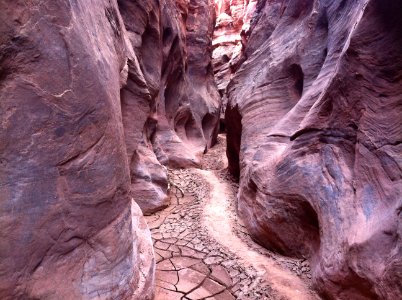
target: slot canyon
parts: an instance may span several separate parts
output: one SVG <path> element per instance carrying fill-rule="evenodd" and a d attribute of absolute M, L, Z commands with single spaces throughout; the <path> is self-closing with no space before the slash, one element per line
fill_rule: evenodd
<path fill-rule="evenodd" d="M 195 299 L 308 300 L 402 300 L 402 0 L 0 0 L 0 299 L 98 299 L 191 300 Z"/>

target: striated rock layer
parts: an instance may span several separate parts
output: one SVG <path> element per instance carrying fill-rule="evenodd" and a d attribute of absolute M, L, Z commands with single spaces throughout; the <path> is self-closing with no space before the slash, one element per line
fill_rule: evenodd
<path fill-rule="evenodd" d="M 225 94 L 226 88 L 233 74 L 244 59 L 242 52 L 249 29 L 252 16 L 254 12 L 257 0 L 215 0 L 216 21 L 215 28 L 213 35 L 213 64 L 216 82 L 221 95 Z"/>
<path fill-rule="evenodd" d="M 175 1 L 171 0 L 159 1 L 138 1 L 118 0 L 119 5 L 134 53 L 128 60 L 127 68 L 128 76 L 127 85 L 122 92 L 122 109 L 128 155 L 132 177 L 132 186 L 137 195 L 139 205 L 146 214 L 168 205 L 166 173 L 160 163 L 174 167 L 194 166 L 199 164 L 200 155 L 214 144 L 217 134 L 220 105 L 220 99 L 214 82 L 211 64 L 211 39 L 214 21 L 214 12 L 212 0 L 194 1 Z"/>
<path fill-rule="evenodd" d="M 240 175 L 239 210 L 241 216 L 255 239 L 268 248 L 289 256 L 309 258 L 315 286 L 326 299 L 402 299 L 401 283 L 402 279 L 402 144 L 402 1 L 380 0 L 338 1 L 299 0 L 283 1 L 259 0 L 244 53 L 246 59 L 228 87 L 229 102 L 226 114 L 228 130 L 228 155 L 231 173 Z"/>
<path fill-rule="evenodd" d="M 157 159 L 152 147 L 151 138 L 157 125 L 156 108 L 160 85 L 162 59 L 161 48 L 161 27 L 160 8 L 157 1 L 138 1 L 118 0 L 119 7 L 127 32 L 128 41 L 131 48 L 124 71 L 127 81 L 121 92 L 121 105 L 128 159 L 131 175 L 131 188 L 134 197 L 144 213 L 149 213 L 168 205 L 169 201 L 167 193 L 168 184 L 166 172 Z"/>
<path fill-rule="evenodd" d="M 220 99 L 214 80 L 211 62 L 211 39 L 215 17 L 212 0 L 194 0 L 188 1 L 181 0 L 169 2 L 176 5 L 172 7 L 167 0 L 162 6 L 162 26 L 163 32 L 162 37 L 163 57 L 161 87 L 159 94 L 159 103 L 157 108 L 158 124 L 153 140 L 154 149 L 159 161 L 172 167 L 185 167 L 199 165 L 201 156 L 216 140 L 219 121 Z"/>
<path fill-rule="evenodd" d="M 223 102 L 221 114 L 222 122 L 224 122 L 224 112 L 227 102 L 226 89 L 230 80 L 245 58 L 243 52 L 250 26 L 250 23 L 256 6 L 257 0 L 215 0 L 215 6 L 216 18 L 215 29 L 213 35 L 213 45 L 212 60 L 215 79 Z"/>
<path fill-rule="evenodd" d="M 168 204 L 166 170 L 161 163 L 173 166 L 185 166 L 197 164 L 201 154 L 215 142 L 220 108 L 219 95 L 214 84 L 210 58 L 214 13 L 213 1 L 154 1 L 102 0 L 46 1 L 3 1 L 0 5 L 0 236 L 0 299 L 151 299 L 153 294 L 154 262 L 151 238 L 139 207 L 147 214 Z"/>
<path fill-rule="evenodd" d="M 125 41 L 125 30 L 116 3 L 112 1 L 33 1 L 28 4 L 24 1 L 3 1 L 0 5 L 0 125 L 0 189 L 0 299 L 77 299 L 142 297 L 149 300 L 153 293 L 154 263 L 151 237 L 141 212 L 130 196 L 130 176 L 124 139 L 120 103 L 120 91 L 128 46 Z"/>

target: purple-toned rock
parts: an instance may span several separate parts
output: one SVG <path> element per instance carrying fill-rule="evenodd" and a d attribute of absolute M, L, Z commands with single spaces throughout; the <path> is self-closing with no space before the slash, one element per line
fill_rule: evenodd
<path fill-rule="evenodd" d="M 128 56 L 125 30 L 116 1 L 2 1 L 0 5 L 0 115 L 0 292 L 0 299 L 121 299 L 136 298 L 151 299 L 153 294 L 154 262 L 151 237 L 139 208 L 130 196 L 130 175 L 123 129 L 120 101 L 120 90 L 125 81 L 124 71 Z"/>
<path fill-rule="evenodd" d="M 220 98 L 214 80 L 211 59 L 212 43 L 211 39 L 215 18 L 213 0 L 189 1 L 181 1 L 166 1 L 162 10 L 162 23 L 163 33 L 162 38 L 163 52 L 162 79 L 157 110 L 158 125 L 153 140 L 154 149 L 159 161 L 172 167 L 185 167 L 199 165 L 201 155 L 215 143 L 218 131 L 220 107 Z"/>
<path fill-rule="evenodd" d="M 151 138 L 155 131 L 157 122 L 155 116 L 161 80 L 162 52 L 160 8 L 157 1 L 140 1 L 136 2 L 124 0 L 119 0 L 118 2 L 127 32 L 128 47 L 129 53 L 124 71 L 126 83 L 121 92 L 121 104 L 127 152 L 131 175 L 131 191 L 134 198 L 144 213 L 148 214 L 165 207 L 169 204 L 167 175 L 165 169 L 157 159 L 152 146 Z"/>
<path fill-rule="evenodd" d="M 216 18 L 215 29 L 213 35 L 213 46 L 212 61 L 215 79 L 220 94 L 222 98 L 221 121 L 221 130 L 225 130 L 225 124 L 224 117 L 227 101 L 226 89 L 229 82 L 237 70 L 245 59 L 243 51 L 247 42 L 247 35 L 250 27 L 250 23 L 256 6 L 256 0 L 215 0 L 215 6 Z"/>
<path fill-rule="evenodd" d="M 266 247 L 289 256 L 309 258 L 315 286 L 326 299 L 398 299 L 402 297 L 402 243 L 400 239 L 402 232 L 402 144 L 402 2 L 389 0 L 343 1 L 258 1 L 244 53 L 244 62 L 228 86 L 229 103 L 226 113 L 229 167 L 234 174 L 240 173 L 239 212 L 254 238 Z"/>
<path fill-rule="evenodd" d="M 200 155 L 215 143 L 219 120 L 220 102 L 211 67 L 211 39 L 214 21 L 214 8 L 212 0 L 196 1 L 130 1 L 126 0 L 98 1 L 3 1 L 0 5 L 0 221 L 0 299 L 88 299 L 92 298 L 135 299 L 151 299 L 154 291 L 154 261 L 151 238 L 141 212 L 150 213 L 169 205 L 166 165 L 180 167 L 198 164 Z"/>
<path fill-rule="evenodd" d="M 118 0 L 119 5 L 123 18 L 132 52 L 126 63 L 127 84 L 122 91 L 121 100 L 127 152 L 131 170 L 132 192 L 144 213 L 150 213 L 162 208 L 169 204 L 166 173 L 161 164 L 173 167 L 185 167 L 198 165 L 201 156 L 215 141 L 217 135 L 220 106 L 220 99 L 214 81 L 211 65 L 211 39 L 214 21 L 214 11 L 212 1 L 138 1 Z"/>

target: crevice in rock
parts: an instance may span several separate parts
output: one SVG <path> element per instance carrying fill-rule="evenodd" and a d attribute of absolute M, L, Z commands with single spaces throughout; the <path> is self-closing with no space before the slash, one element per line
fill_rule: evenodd
<path fill-rule="evenodd" d="M 226 110 L 225 115 L 226 122 L 230 122 L 230 126 L 226 128 L 228 138 L 227 140 L 228 142 L 226 152 L 229 164 L 228 163 L 228 168 L 231 174 L 237 178 L 239 178 L 240 174 L 240 163 L 239 156 L 241 143 L 242 125 L 242 117 L 239 111 L 238 106 L 232 107 L 228 106 Z"/>
<path fill-rule="evenodd" d="M 298 100 L 300 99 L 303 93 L 304 85 L 304 74 L 300 65 L 296 64 L 292 64 L 289 68 L 289 74 L 293 81 L 294 81 L 294 85 L 293 85 L 296 98 Z"/>

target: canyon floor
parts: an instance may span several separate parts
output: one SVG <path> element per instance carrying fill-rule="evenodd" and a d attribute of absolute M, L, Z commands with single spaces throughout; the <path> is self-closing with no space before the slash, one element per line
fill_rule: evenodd
<path fill-rule="evenodd" d="M 319 299 L 311 289 L 309 262 L 302 260 L 295 260 L 277 255 L 261 247 L 251 239 L 236 213 L 236 195 L 238 186 L 228 173 L 225 153 L 226 135 L 220 135 L 217 143 L 204 157 L 201 169 L 189 169 L 169 170 L 169 178 L 172 183 L 170 206 L 162 211 L 146 217 L 152 235 L 157 263 L 156 268 L 156 300 L 191 299 Z"/>

